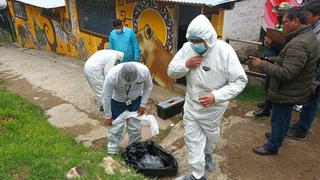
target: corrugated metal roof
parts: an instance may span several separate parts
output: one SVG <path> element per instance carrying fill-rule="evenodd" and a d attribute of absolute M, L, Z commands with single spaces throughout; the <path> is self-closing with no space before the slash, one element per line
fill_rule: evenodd
<path fill-rule="evenodd" d="M 217 5 L 230 2 L 236 1 L 238 0 L 156 0 L 158 1 L 167 2 L 178 3 L 182 3 L 198 5 L 217 6 L 215 5 Z"/>
<path fill-rule="evenodd" d="M 34 6 L 48 9 L 53 8 L 61 7 L 65 6 L 65 0 L 15 0 L 26 4 L 32 5 Z"/>

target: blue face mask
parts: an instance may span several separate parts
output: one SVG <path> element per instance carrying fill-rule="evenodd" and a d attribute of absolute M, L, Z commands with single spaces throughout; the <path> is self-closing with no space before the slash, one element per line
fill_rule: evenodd
<path fill-rule="evenodd" d="M 192 49 L 197 53 L 201 55 L 202 54 L 205 52 L 206 52 L 207 49 L 204 42 L 196 44 L 191 44 Z"/>

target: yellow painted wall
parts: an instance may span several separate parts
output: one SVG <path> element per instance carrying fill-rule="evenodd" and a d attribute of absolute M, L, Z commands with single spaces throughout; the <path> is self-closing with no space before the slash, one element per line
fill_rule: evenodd
<path fill-rule="evenodd" d="M 219 14 L 215 15 L 214 13 L 211 17 L 211 22 L 215 29 L 217 33 L 219 39 L 221 39 L 223 34 L 223 29 L 224 15 L 224 11 L 225 10 L 221 9 L 219 10 Z"/>
<path fill-rule="evenodd" d="M 43 16 L 41 12 L 43 9 L 25 4 L 25 8 L 27 16 L 26 19 L 15 17 L 12 5 L 12 1 L 8 1 L 10 11 L 13 16 L 14 23 L 18 38 L 18 41 L 21 46 L 32 48 L 44 49 L 53 51 L 59 54 L 68 55 L 80 58 L 85 60 L 92 54 L 98 50 L 100 46 L 105 49 L 107 46 L 105 43 L 102 47 L 101 44 L 103 38 L 90 35 L 86 33 L 80 32 L 78 24 L 77 13 L 75 7 L 74 0 L 69 0 L 65 2 L 71 5 L 72 10 L 68 9 L 68 6 L 56 9 L 60 16 L 60 20 L 51 19 L 51 18 Z M 72 17 L 73 23 L 69 17 Z M 71 16 L 68 15 L 70 11 Z"/>

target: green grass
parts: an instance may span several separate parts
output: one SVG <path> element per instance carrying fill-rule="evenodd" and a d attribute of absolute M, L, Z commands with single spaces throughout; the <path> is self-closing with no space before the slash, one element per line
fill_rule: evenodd
<path fill-rule="evenodd" d="M 265 97 L 264 87 L 262 85 L 258 85 L 248 84 L 247 85 L 243 92 L 236 97 L 237 100 L 242 101 L 251 102 L 255 102 L 264 101 L 266 96 Z"/>
<path fill-rule="evenodd" d="M 65 175 L 72 167 L 81 165 L 84 170 L 84 175 L 82 179 L 143 179 L 143 177 L 134 173 L 122 175 L 118 173 L 110 178 L 105 174 L 103 169 L 98 165 L 106 155 L 105 151 L 101 151 L 91 148 L 87 148 L 82 145 L 77 143 L 71 135 L 62 132 L 58 129 L 53 127 L 49 124 L 43 111 L 40 107 L 33 105 L 19 96 L 11 93 L 0 87 L 0 179 L 44 179 L 48 180 L 55 179 L 65 179 Z M 117 160 L 121 160 L 118 156 Z"/>
<path fill-rule="evenodd" d="M 5 80 L 0 78 L 0 85 L 4 84 L 6 81 Z"/>
<path fill-rule="evenodd" d="M 237 100 L 252 103 L 261 102 L 265 100 L 265 94 L 263 85 L 258 85 L 248 84 L 242 93 L 237 96 L 236 98 Z M 319 105 L 316 114 L 317 114 L 316 117 L 319 118 L 320 118 L 320 107 Z"/>
<path fill-rule="evenodd" d="M 155 137 L 151 137 L 153 138 L 149 139 L 159 144 L 168 136 L 171 131 L 171 129 L 174 127 L 168 126 L 167 128 L 163 130 L 159 129 L 159 134 Z"/>

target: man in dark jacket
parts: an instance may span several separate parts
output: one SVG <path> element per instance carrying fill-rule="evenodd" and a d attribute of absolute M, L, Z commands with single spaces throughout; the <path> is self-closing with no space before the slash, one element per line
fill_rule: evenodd
<path fill-rule="evenodd" d="M 283 18 L 283 26 L 287 37 L 285 46 L 281 51 L 278 57 L 271 58 L 275 63 L 273 64 L 267 61 L 263 61 L 258 58 L 253 58 L 252 62 L 253 66 L 261 68 L 267 75 L 271 76 L 271 80 L 267 98 L 272 101 L 271 136 L 266 145 L 253 148 L 253 152 L 260 155 L 273 155 L 277 154 L 278 150 L 282 143 L 287 133 L 290 123 L 291 115 L 294 104 L 304 104 L 309 98 L 312 87 L 312 81 L 316 67 L 318 43 L 315 41 L 316 37 L 315 33 L 312 30 L 311 26 L 306 25 L 307 16 L 305 11 L 301 8 L 297 7 L 293 7 L 287 11 Z"/>
<path fill-rule="evenodd" d="M 312 123 L 316 116 L 316 111 L 317 111 L 320 89 L 320 45 L 318 48 L 318 56 L 317 67 L 315 75 L 313 82 L 313 90 L 309 100 L 304 104 L 303 105 L 302 110 L 299 116 L 299 120 L 298 120 L 297 124 L 292 125 L 287 134 L 287 136 L 298 140 L 304 140 L 307 136 L 308 132 L 311 127 Z M 320 0 L 312 0 L 314 1 L 310 1 L 304 5 L 304 9 L 306 10 L 308 19 L 307 18 L 307 22 L 311 25 L 313 30 L 316 34 L 317 38 L 317 41 L 320 42 Z"/>

